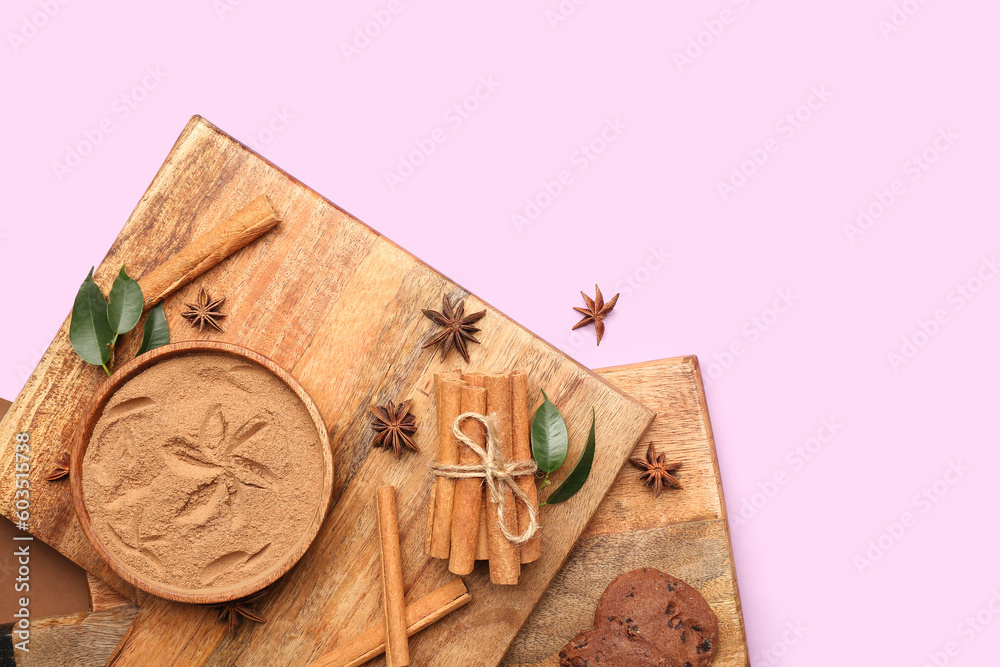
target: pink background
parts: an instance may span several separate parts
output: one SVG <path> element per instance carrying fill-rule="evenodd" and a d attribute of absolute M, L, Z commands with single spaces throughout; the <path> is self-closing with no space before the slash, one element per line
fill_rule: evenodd
<path fill-rule="evenodd" d="M 192 113 L 204 116 L 588 366 L 599 367 L 695 353 L 703 362 L 730 514 L 750 647 L 754 665 L 994 665 L 1000 646 L 1000 584 L 996 548 L 998 320 L 997 205 L 999 6 L 994 2 L 724 0 L 702 3 L 577 0 L 493 3 L 393 0 L 336 3 L 188 0 L 163 3 L 7 0 L 2 11 L 4 216 L 0 217 L 0 273 L 8 287 L 0 296 L 0 395 L 13 399 L 63 319 L 87 270 L 101 259 Z M 591 328 L 571 333 L 580 291 L 595 284 L 622 295 L 599 350 Z M 384 174 L 432 137 L 444 138 L 411 174 L 391 188 Z M 343 50 L 373 18 L 392 19 L 353 54 Z M 545 206 L 519 230 L 511 216 L 526 215 L 527 198 Z M 854 229 L 860 206 L 879 216 Z"/>

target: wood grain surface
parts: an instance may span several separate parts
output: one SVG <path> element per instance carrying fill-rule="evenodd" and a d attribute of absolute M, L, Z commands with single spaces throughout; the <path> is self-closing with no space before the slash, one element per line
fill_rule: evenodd
<path fill-rule="evenodd" d="M 434 350 L 420 348 L 436 328 L 419 311 L 439 307 L 443 293 L 460 300 L 467 292 L 197 116 L 191 120 L 94 276 L 105 291 L 121 264 L 141 278 L 196 236 L 260 195 L 267 194 L 283 223 L 164 301 L 173 341 L 209 338 L 251 347 L 289 371 L 310 393 L 330 430 L 335 463 L 334 504 L 315 542 L 296 567 L 274 586 L 259 610 L 270 620 L 266 625 L 243 625 L 228 639 L 205 610 L 151 598 L 138 616 L 157 622 L 132 625 L 113 664 L 161 664 L 168 653 L 183 665 L 301 665 L 380 620 L 373 488 L 388 483 L 398 487 L 408 599 L 422 596 L 447 580 L 446 564 L 423 556 L 424 530 L 429 484 L 426 467 L 434 452 L 433 373 L 459 366 L 469 371 L 498 372 L 521 367 L 530 374 L 530 396 L 545 388 L 566 415 L 571 441 L 570 460 L 578 456 L 586 439 L 591 405 L 599 415 L 598 440 L 605 443 L 586 489 L 568 503 L 545 509 L 542 559 L 525 567 L 517 587 L 492 586 L 482 564 L 466 580 L 473 602 L 411 639 L 414 664 L 449 665 L 498 662 L 570 551 L 653 416 L 651 411 L 471 295 L 466 310 L 487 309 L 480 345 L 472 346 L 472 363 L 466 367 L 456 355 L 443 362 Z M 7 517 L 14 515 L 14 435 L 22 430 L 31 434 L 31 532 L 141 605 L 147 602 L 105 565 L 86 539 L 73 514 L 68 485 L 42 481 L 71 440 L 86 403 L 105 379 L 100 369 L 83 363 L 70 349 L 67 319 L 0 426 L 0 508 Z M 370 404 L 413 398 L 421 452 L 396 459 L 371 447 Z M 179 316 L 185 302 L 193 302 L 202 285 L 215 296 L 226 295 L 226 332 L 200 334 Z M 141 340 L 133 332 L 119 346 L 120 359 L 133 356 Z"/>
<path fill-rule="evenodd" d="M 720 619 L 719 652 L 712 667 L 748 667 L 749 659 L 717 457 L 698 364 L 693 356 L 598 370 L 600 375 L 640 400 L 658 415 L 633 456 L 644 457 L 649 440 L 670 459 L 684 462 L 677 475 L 684 487 L 683 491 L 665 489 L 658 500 L 638 479 L 640 471 L 627 463 L 560 572 L 520 632 L 504 660 L 504 665 L 528 667 L 558 667 L 557 653 L 577 632 L 592 625 L 597 602 L 607 585 L 619 574 L 641 567 L 653 567 L 679 577 L 699 589 Z"/>
<path fill-rule="evenodd" d="M 100 579 L 89 573 L 86 573 L 88 587 L 90 599 L 90 607 L 92 611 L 104 611 L 117 608 L 123 606 L 135 606 L 133 602 L 109 586 Z"/>
<path fill-rule="evenodd" d="M 17 667 L 52 667 L 56 666 L 91 667 L 101 667 L 105 665 L 120 639 L 123 630 L 136 614 L 137 608 L 131 604 L 103 611 L 85 612 L 74 615 L 32 621 L 29 652 L 15 651 L 14 656 Z"/>

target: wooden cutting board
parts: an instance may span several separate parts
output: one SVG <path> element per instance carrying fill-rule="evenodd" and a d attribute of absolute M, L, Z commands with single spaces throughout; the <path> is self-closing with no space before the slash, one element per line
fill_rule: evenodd
<path fill-rule="evenodd" d="M 245 627 L 227 640 L 214 611 L 167 602 L 138 593 L 110 571 L 87 542 L 73 514 L 68 484 L 42 481 L 68 445 L 87 402 L 104 379 L 102 371 L 77 359 L 68 341 L 68 317 L 0 426 L 0 505 L 5 516 L 14 517 L 14 434 L 25 430 L 31 437 L 31 532 L 141 605 L 139 616 L 160 622 L 134 625 L 113 659 L 115 664 L 302 665 L 381 620 L 373 490 L 384 483 L 398 486 L 407 596 L 421 596 L 449 579 L 445 564 L 423 555 L 424 525 L 429 487 L 426 466 L 434 453 L 433 373 L 458 367 L 489 372 L 517 367 L 529 372 L 532 397 L 543 387 L 564 410 L 571 439 L 570 461 L 580 454 L 589 428 L 590 406 L 597 408 L 600 450 L 588 485 L 572 501 L 545 509 L 543 558 L 525 567 L 517 587 L 492 586 L 482 564 L 466 580 L 474 601 L 410 642 L 414 664 L 426 665 L 491 664 L 498 662 L 567 556 L 653 416 L 652 412 L 472 295 L 467 300 L 467 311 L 487 308 L 480 345 L 472 345 L 472 363 L 466 367 L 456 355 L 442 363 L 437 352 L 420 348 L 436 328 L 419 312 L 423 308 L 439 309 L 444 293 L 458 300 L 467 292 L 201 118 L 191 120 L 94 276 L 104 290 L 123 263 L 134 276 L 143 276 L 192 239 L 265 192 L 284 219 L 281 226 L 165 300 L 173 341 L 207 338 L 243 345 L 266 355 L 291 373 L 312 396 L 329 427 L 335 463 L 334 504 L 313 546 L 259 607 L 269 623 Z M 405 455 L 401 461 L 371 447 L 369 405 L 413 398 L 421 453 Z M 226 333 L 200 335 L 178 316 L 185 302 L 195 302 L 200 285 L 216 296 L 226 296 Z M 118 351 L 122 359 L 133 356 L 140 340 L 132 333 Z"/>
<path fill-rule="evenodd" d="M 649 439 L 671 459 L 684 463 L 677 476 L 685 488 L 681 491 L 665 490 L 657 500 L 637 479 L 639 471 L 627 463 L 564 565 L 509 650 L 504 665 L 527 667 L 558 667 L 558 652 L 578 631 L 591 626 L 598 600 L 609 582 L 621 573 L 640 567 L 653 567 L 677 576 L 699 589 L 716 613 L 720 623 L 719 652 L 712 667 L 748 667 L 749 659 L 717 457 L 697 359 L 689 356 L 599 370 L 599 374 L 658 413 L 654 423 L 633 454 L 644 457 Z"/>

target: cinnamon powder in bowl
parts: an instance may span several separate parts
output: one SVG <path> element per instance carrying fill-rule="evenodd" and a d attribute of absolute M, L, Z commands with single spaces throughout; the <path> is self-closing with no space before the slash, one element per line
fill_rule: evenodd
<path fill-rule="evenodd" d="M 315 536 L 329 503 L 332 487 L 332 463 L 326 431 L 313 404 L 298 384 L 264 357 L 235 346 L 205 342 L 168 345 L 118 371 L 91 414 L 73 456 L 74 496 L 81 495 L 77 510 L 89 538 L 119 575 L 137 586 L 160 596 L 191 602 L 217 602 L 250 594 L 277 579 L 301 556 Z"/>

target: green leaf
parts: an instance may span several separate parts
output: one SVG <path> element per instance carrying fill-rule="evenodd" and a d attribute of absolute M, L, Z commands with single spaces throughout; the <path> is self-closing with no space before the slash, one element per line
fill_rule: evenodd
<path fill-rule="evenodd" d="M 138 351 L 136 357 L 151 350 L 169 343 L 169 329 L 162 302 L 161 302 L 149 312 L 143 328 L 143 336 L 142 343 Z"/>
<path fill-rule="evenodd" d="M 549 495 L 543 504 L 550 505 L 563 502 L 567 500 L 580 490 L 587 480 L 592 467 L 596 446 L 595 428 L 596 424 L 596 414 L 592 407 L 592 423 L 589 435 L 583 452 L 573 469 L 561 485 Z"/>
<path fill-rule="evenodd" d="M 70 327 L 70 341 L 77 354 L 87 363 L 103 366 L 111 359 L 111 350 L 109 346 L 113 341 L 115 336 L 108 321 L 107 303 L 99 287 L 92 281 L 93 267 L 79 290 L 74 303 Z"/>
<path fill-rule="evenodd" d="M 109 300 L 107 306 L 107 318 L 114 333 L 123 334 L 135 327 L 141 317 L 144 301 L 142 290 L 138 283 L 128 276 L 123 265 L 119 274 L 115 279 L 109 294 Z"/>
<path fill-rule="evenodd" d="M 540 470 L 547 475 L 556 470 L 564 463 L 568 449 L 568 434 L 565 422 L 560 412 L 543 391 L 544 401 L 533 416 L 531 428 L 531 443 L 533 456 Z"/>

